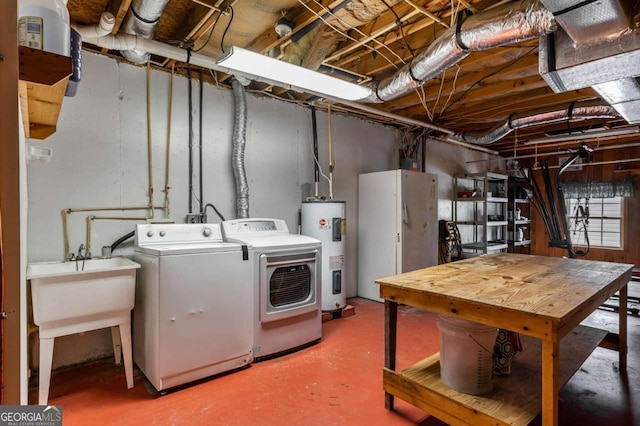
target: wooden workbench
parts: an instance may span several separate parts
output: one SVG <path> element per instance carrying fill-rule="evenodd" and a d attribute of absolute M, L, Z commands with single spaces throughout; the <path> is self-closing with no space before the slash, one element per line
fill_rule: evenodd
<path fill-rule="evenodd" d="M 619 290 L 621 307 L 627 304 L 627 284 L 631 277 L 633 265 L 625 264 L 502 253 L 497 253 L 432 267 L 377 280 L 381 296 L 385 301 L 385 357 L 384 384 L 386 409 L 393 409 L 394 395 L 452 424 L 492 425 L 527 424 L 542 410 L 543 425 L 557 425 L 559 389 L 579 367 L 595 346 L 589 346 L 590 341 L 600 342 L 601 337 L 594 330 L 578 327 L 579 323 Z M 439 379 L 439 364 L 437 355 L 426 359 L 400 372 L 395 372 L 397 319 L 398 303 L 419 307 L 435 312 L 518 332 L 540 340 L 537 369 L 538 386 L 528 370 L 531 383 L 514 372 L 511 378 L 496 380 L 491 394 L 479 397 L 458 393 L 445 387 Z M 620 309 L 618 336 L 607 347 L 618 350 L 620 371 L 626 371 L 627 337 L 627 320 L 625 310 Z M 566 336 L 561 345 L 571 347 L 560 363 L 560 341 Z M 518 395 L 531 394 L 535 388 L 539 394 L 529 398 L 513 398 Z M 537 368 L 529 362 L 525 369 Z"/>

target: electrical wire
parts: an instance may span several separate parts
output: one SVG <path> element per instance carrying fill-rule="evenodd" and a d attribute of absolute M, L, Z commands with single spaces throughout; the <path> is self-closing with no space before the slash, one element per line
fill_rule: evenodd
<path fill-rule="evenodd" d="M 311 8 L 301 0 L 298 0 L 299 3 L 324 23 L 339 34 L 356 43 L 361 43 L 361 41 L 354 38 L 329 23 L 326 19 Z M 369 37 L 369 36 L 346 22 L 336 15 L 330 10 L 316 0 L 311 0 L 324 10 L 328 14 L 346 26 L 364 37 Z M 365 48 L 373 52 L 377 53 L 396 69 L 400 68 L 396 64 L 385 55 L 376 49 L 365 43 L 360 44 Z M 401 57 L 385 44 L 375 39 L 370 40 L 386 49 L 400 61 L 404 64 L 406 63 Z"/>
<path fill-rule="evenodd" d="M 447 110 L 446 109 L 453 94 L 455 92 L 458 76 L 461 70 L 461 68 L 458 63 L 454 65 L 457 67 L 456 75 L 455 73 L 452 88 L 446 101 L 441 111 Z M 435 104 L 434 106 L 434 112 L 435 110 Z M 438 114 L 442 116 L 442 113 Z M 440 93 L 439 96 L 440 98 Z"/>
<path fill-rule="evenodd" d="M 189 194 L 188 209 L 189 213 L 193 213 L 192 209 L 193 205 L 192 200 L 193 202 L 193 106 L 192 83 L 192 72 L 191 67 L 187 67 L 188 93 L 188 126 L 189 134 L 188 138 L 189 156 L 189 165 L 188 169 L 189 177 Z"/>
<path fill-rule="evenodd" d="M 195 53 L 199 52 L 207 46 L 210 41 L 215 28 L 220 18 L 227 9 L 227 8 L 232 6 L 227 6 L 227 7 L 220 11 L 213 24 L 209 31 L 209 33 L 207 37 L 207 39 L 203 45 L 198 48 L 193 50 L 194 54 Z"/>
<path fill-rule="evenodd" d="M 199 152 L 198 156 L 199 164 L 199 212 L 202 216 L 204 214 L 203 199 L 203 130 L 203 109 L 204 87 L 204 72 L 202 67 L 199 72 L 199 142 Z"/>
<path fill-rule="evenodd" d="M 409 51 L 413 59 L 414 57 L 415 59 L 415 52 L 406 39 L 402 25 L 402 21 L 401 19 L 394 9 L 388 4 L 386 0 L 382 0 L 383 3 L 391 13 L 395 16 L 396 20 L 395 22 L 397 27 L 398 27 L 402 38 L 406 47 Z"/>
<path fill-rule="evenodd" d="M 233 21 L 234 17 L 234 11 L 233 7 L 230 5 L 226 8 L 230 10 L 230 18 L 221 38 L 221 42 L 220 44 L 221 50 L 224 54 L 225 50 L 224 47 L 224 42 L 227 32 L 228 31 L 230 26 Z"/>
<path fill-rule="evenodd" d="M 461 101 L 473 88 L 484 80 L 514 65 L 525 58 L 535 50 L 539 47 L 535 46 L 522 55 L 506 64 L 505 65 L 494 70 L 488 74 L 477 80 L 470 86 L 453 102 L 446 108 L 440 111 L 440 117 L 447 111 L 449 107 Z"/>
<path fill-rule="evenodd" d="M 313 147 L 313 140 L 311 146 L 312 150 L 312 154 L 314 158 L 314 161 L 318 168 L 320 175 L 329 183 L 330 183 L 330 179 L 324 173 L 317 156 L 315 154 Z M 305 113 L 307 117 L 310 124 L 312 124 L 312 119 L 310 111 L 305 109 Z"/>
<path fill-rule="evenodd" d="M 205 214 L 206 214 L 206 210 L 208 207 L 212 208 L 222 221 L 225 221 L 226 219 L 224 217 L 212 203 L 208 203 L 204 205 L 205 210 Z"/>

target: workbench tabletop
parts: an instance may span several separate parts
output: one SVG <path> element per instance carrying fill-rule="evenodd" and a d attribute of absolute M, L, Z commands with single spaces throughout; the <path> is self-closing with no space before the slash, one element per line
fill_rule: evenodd
<path fill-rule="evenodd" d="M 445 302 L 451 305 L 457 302 L 471 302 L 479 307 L 524 313 L 550 319 L 558 322 L 583 308 L 586 303 L 603 303 L 594 299 L 607 298 L 630 280 L 633 265 L 628 264 L 504 253 L 495 253 L 422 269 L 376 280 L 382 287 L 381 293 L 385 298 L 402 293 L 419 293 L 426 305 L 433 304 L 442 307 Z"/>

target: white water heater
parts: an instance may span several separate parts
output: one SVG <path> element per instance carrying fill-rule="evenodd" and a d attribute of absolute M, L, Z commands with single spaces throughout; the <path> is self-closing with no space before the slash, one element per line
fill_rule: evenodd
<path fill-rule="evenodd" d="M 321 269 L 322 291 L 321 298 L 323 311 L 338 311 L 346 306 L 345 270 L 346 234 L 346 202 L 329 200 L 302 201 L 301 216 L 301 233 L 322 241 L 322 254 Z"/>
<path fill-rule="evenodd" d="M 70 56 L 70 50 L 71 46 L 70 37 L 70 22 L 69 13 L 67 7 L 67 0 L 19 0 L 18 5 L 18 43 L 25 46 L 54 53 L 65 56 Z"/>

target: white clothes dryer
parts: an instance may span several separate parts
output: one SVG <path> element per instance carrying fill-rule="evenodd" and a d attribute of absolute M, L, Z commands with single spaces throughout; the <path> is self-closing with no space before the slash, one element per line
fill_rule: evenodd
<path fill-rule="evenodd" d="M 246 244 L 224 243 L 219 224 L 140 224 L 136 230 L 136 246 L 134 258 L 142 266 L 138 275 L 133 325 L 133 360 L 154 387 L 159 391 L 248 365 L 252 362 L 254 294 L 254 259 L 253 250 Z"/>
<path fill-rule="evenodd" d="M 270 358 L 319 342 L 322 336 L 321 298 L 321 242 L 314 238 L 290 233 L 286 224 L 282 219 L 238 219 L 221 222 L 225 241 L 251 245 L 255 251 L 254 262 L 254 301 L 255 305 L 254 318 L 254 340 L 253 353 L 256 360 Z"/>

